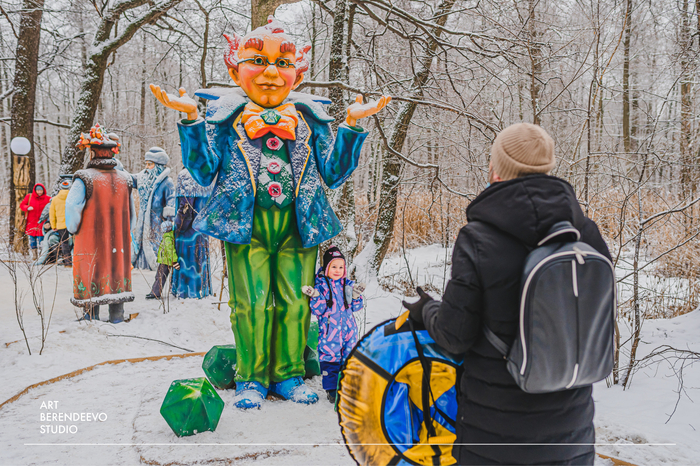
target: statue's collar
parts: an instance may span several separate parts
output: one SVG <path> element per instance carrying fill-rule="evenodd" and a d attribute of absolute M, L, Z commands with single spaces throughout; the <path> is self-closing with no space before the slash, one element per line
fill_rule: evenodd
<path fill-rule="evenodd" d="M 250 100 L 240 88 L 219 88 L 201 89 L 195 92 L 196 96 L 210 101 L 207 106 L 207 117 L 206 119 L 208 123 L 217 124 L 222 122 L 241 109 Z M 330 100 L 320 96 L 292 91 L 283 103 L 293 103 L 297 109 L 303 111 L 317 120 L 322 123 L 328 123 L 334 120 L 323 108 L 323 104 L 331 104 Z"/>

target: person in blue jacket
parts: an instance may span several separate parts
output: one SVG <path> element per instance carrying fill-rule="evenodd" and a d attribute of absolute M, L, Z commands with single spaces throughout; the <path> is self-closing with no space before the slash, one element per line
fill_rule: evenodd
<path fill-rule="evenodd" d="M 225 59 L 230 75 L 239 88 L 198 90 L 195 95 L 208 99 L 206 120 L 199 118 L 196 102 L 181 87 L 178 97 L 169 95 L 153 84 L 151 90 L 163 105 L 187 113 L 187 118 L 178 124 L 184 165 L 199 184 L 205 187 L 215 181 L 213 193 L 194 221 L 194 229 L 224 241 L 229 277 L 231 322 L 237 349 L 235 405 L 240 408 L 260 407 L 269 391 L 298 403 L 316 403 L 319 397 L 301 380 L 305 370 L 303 355 L 310 321 L 309 305 L 300 288 L 313 284 L 318 245 L 338 234 L 342 228 L 325 195 L 322 183 L 333 189 L 342 185 L 357 167 L 362 145 L 368 133 L 357 125 L 357 120 L 375 114 L 388 103 L 390 97 L 383 97 L 377 102 L 363 104 L 361 95 L 347 110 L 348 116 L 335 135 L 330 125 L 331 119 L 320 104 L 330 102 L 312 95 L 292 92 L 302 81 L 309 64 L 306 54 L 311 47 L 300 49 L 271 16 L 267 24 L 242 37 L 227 38 L 229 46 Z"/>

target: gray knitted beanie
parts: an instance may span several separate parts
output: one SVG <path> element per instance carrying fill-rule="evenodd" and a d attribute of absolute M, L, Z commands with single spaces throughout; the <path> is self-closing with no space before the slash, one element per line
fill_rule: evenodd
<path fill-rule="evenodd" d="M 159 147 L 151 147 L 145 155 L 145 160 L 150 161 L 156 164 L 163 165 L 167 165 L 169 162 L 169 157 L 165 150 Z"/>
<path fill-rule="evenodd" d="M 509 126 L 498 134 L 492 146 L 491 153 L 491 160 L 494 172 L 504 181 L 530 174 L 541 173 L 548 173 L 555 167 L 554 142 L 547 132 L 539 126 L 527 123 L 520 123 Z"/>

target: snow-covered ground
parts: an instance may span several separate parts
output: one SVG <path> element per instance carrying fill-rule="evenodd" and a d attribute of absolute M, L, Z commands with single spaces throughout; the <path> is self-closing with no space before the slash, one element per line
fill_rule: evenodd
<path fill-rule="evenodd" d="M 17 400 L 0 408 L 0 464 L 220 464 L 354 464 L 342 442 L 336 415 L 324 396 L 317 405 L 301 406 L 282 401 L 268 401 L 260 411 L 242 412 L 232 407 L 232 391 L 218 391 L 226 404 L 217 430 L 185 438 L 176 437 L 160 415 L 159 408 L 171 382 L 176 379 L 202 377 L 201 355 L 187 358 L 101 366 L 89 372 L 33 389 Z M 137 301 L 126 305 L 126 313 L 140 313 L 133 321 L 121 324 L 75 322 L 77 312 L 70 303 L 72 270 L 59 267 L 44 274 L 47 301 L 52 301 L 55 277 L 58 281 L 56 303 L 44 352 L 39 356 L 40 334 L 39 318 L 27 305 L 24 319 L 33 353 L 29 356 L 12 306 L 12 283 L 6 271 L 0 271 L 0 403 L 16 395 L 27 386 L 108 360 L 208 351 L 213 345 L 233 343 L 226 304 L 217 311 L 216 298 L 188 300 L 169 299 L 167 314 L 159 301 L 145 301 L 154 273 L 135 271 L 132 282 Z M 678 397 L 679 378 L 667 362 L 658 362 L 638 371 L 625 392 L 618 385 L 608 389 L 604 381 L 595 386 L 597 442 L 597 452 L 641 465 L 670 464 L 700 464 L 700 406 L 694 403 L 700 384 L 700 369 L 697 364 L 683 367 L 683 390 Z M 412 282 L 441 290 L 449 273 L 449 252 L 438 246 L 429 246 L 387 259 L 379 277 L 383 285 L 395 291 L 385 291 L 375 282 L 367 285 L 367 310 L 360 315 L 362 330 L 401 313 L 401 298 Z M 700 310 L 672 320 L 645 321 L 639 357 L 662 344 L 700 352 Z M 102 421 L 42 422 L 42 413 L 95 413 Z M 49 433 L 60 425 L 77 427 L 77 433 Z M 308 382 L 321 395 L 320 377 Z M 57 409 L 48 409 L 48 402 L 58 402 Z M 102 308 L 102 319 L 107 319 L 107 307 Z M 611 464 L 608 460 L 597 459 L 597 464 Z"/>

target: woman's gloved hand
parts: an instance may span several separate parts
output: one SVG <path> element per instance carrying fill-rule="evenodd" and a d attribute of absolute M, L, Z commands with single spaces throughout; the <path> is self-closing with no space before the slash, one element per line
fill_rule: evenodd
<path fill-rule="evenodd" d="M 416 322 L 423 324 L 423 319 L 422 312 L 425 305 L 429 302 L 435 300 L 426 293 L 419 287 L 417 287 L 416 290 L 420 298 L 418 302 L 412 303 L 407 303 L 406 301 L 402 301 L 402 305 L 409 310 L 409 314 L 411 319 Z"/>
<path fill-rule="evenodd" d="M 318 297 L 321 294 L 314 287 L 308 286 L 302 286 L 301 290 L 303 294 L 304 294 L 312 298 Z"/>

